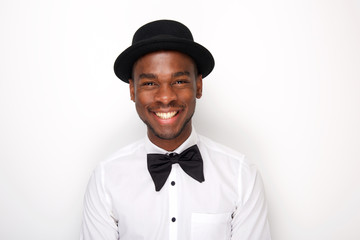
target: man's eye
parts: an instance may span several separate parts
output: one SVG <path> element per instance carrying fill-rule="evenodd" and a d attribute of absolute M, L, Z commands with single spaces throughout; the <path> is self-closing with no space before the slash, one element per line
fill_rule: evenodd
<path fill-rule="evenodd" d="M 153 82 L 145 82 L 141 85 L 144 86 L 153 86 L 156 84 Z"/>
<path fill-rule="evenodd" d="M 178 80 L 174 82 L 174 85 L 181 85 L 186 83 L 186 81 L 184 80 Z"/>

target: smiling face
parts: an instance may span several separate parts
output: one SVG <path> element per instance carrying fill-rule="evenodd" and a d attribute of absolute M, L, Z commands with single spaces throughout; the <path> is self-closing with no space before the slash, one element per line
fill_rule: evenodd
<path fill-rule="evenodd" d="M 130 79 L 130 92 L 131 98 L 135 103 L 138 114 L 141 119 L 147 126 L 149 139 L 156 145 L 171 152 L 183 143 L 191 135 L 191 120 L 195 110 L 196 98 L 200 98 L 202 94 L 202 76 L 197 74 L 196 66 L 192 59 L 186 55 L 179 52 L 171 51 L 160 51 L 145 55 L 134 64 L 133 71 L 133 79 Z"/>

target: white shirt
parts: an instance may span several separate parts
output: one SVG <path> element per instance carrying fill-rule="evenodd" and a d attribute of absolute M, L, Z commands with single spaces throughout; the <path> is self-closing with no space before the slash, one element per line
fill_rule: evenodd
<path fill-rule="evenodd" d="M 201 183 L 192 178 L 184 172 L 178 164 L 173 164 L 171 172 L 165 184 L 159 192 L 155 191 L 155 186 L 147 168 L 147 153 L 169 153 L 153 144 L 147 137 L 120 150 L 107 160 L 100 163 L 90 179 L 84 201 L 84 210 L 81 240 L 218 240 L 224 239 L 249 240 L 266 240 L 271 239 L 267 217 L 267 210 L 261 178 L 255 166 L 245 160 L 243 155 L 196 134 L 194 128 L 191 135 L 175 152 L 179 153 L 195 144 L 199 147 L 203 160 L 205 181 Z"/>

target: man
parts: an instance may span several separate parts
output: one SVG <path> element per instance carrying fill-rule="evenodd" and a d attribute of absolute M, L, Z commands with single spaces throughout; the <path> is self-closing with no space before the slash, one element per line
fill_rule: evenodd
<path fill-rule="evenodd" d="M 80 239 L 87 240 L 146 240 L 176 240 L 270 239 L 266 205 L 264 197 L 262 182 L 255 166 L 246 161 L 243 155 L 225 147 L 197 134 L 192 126 L 192 117 L 195 111 L 196 99 L 201 98 L 203 80 L 214 68 L 214 59 L 208 50 L 194 41 L 190 30 L 178 21 L 160 20 L 143 25 L 134 35 L 132 45 L 120 54 L 114 65 L 115 74 L 124 82 L 129 83 L 131 100 L 135 102 L 136 109 L 140 118 L 147 126 L 147 137 L 120 150 L 106 161 L 100 163 L 91 177 L 85 197 L 83 223 Z"/>

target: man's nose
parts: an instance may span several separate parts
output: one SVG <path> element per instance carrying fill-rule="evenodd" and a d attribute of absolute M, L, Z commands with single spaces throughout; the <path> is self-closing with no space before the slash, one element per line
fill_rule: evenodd
<path fill-rule="evenodd" d="M 155 96 L 155 100 L 164 104 L 168 104 L 173 101 L 176 100 L 177 96 L 174 90 L 171 85 L 162 85 L 158 90 Z"/>

